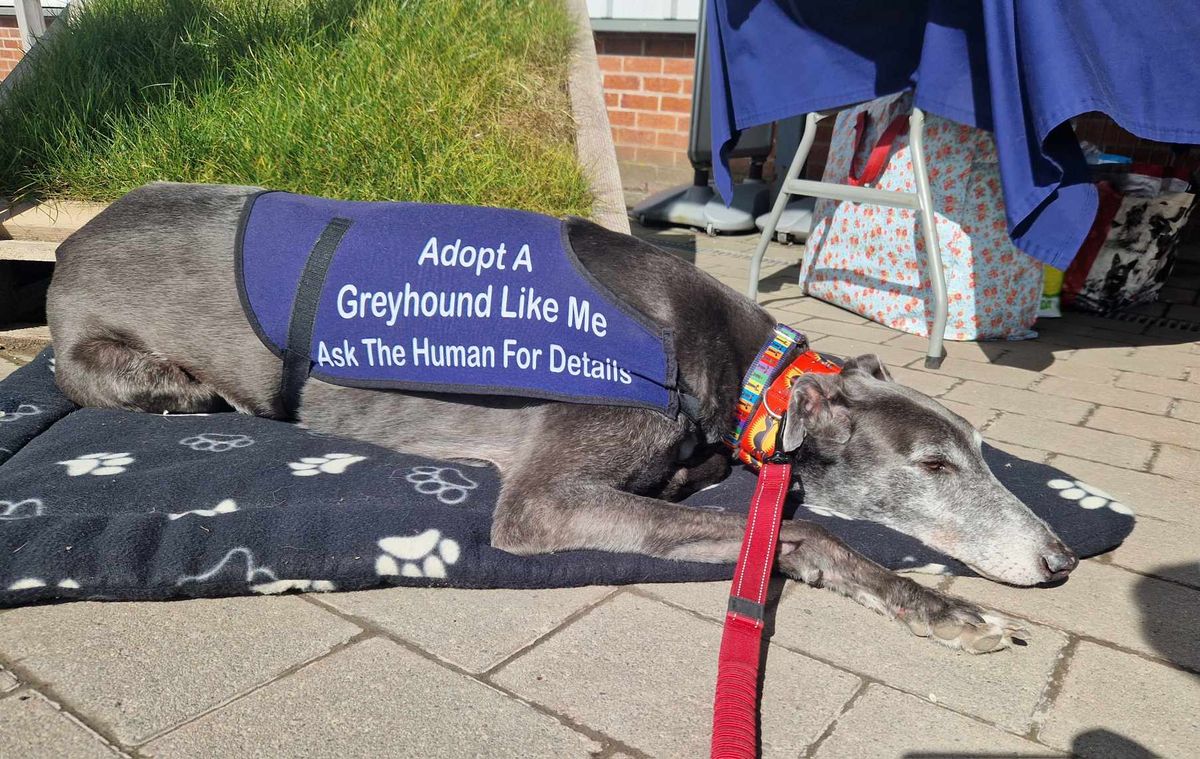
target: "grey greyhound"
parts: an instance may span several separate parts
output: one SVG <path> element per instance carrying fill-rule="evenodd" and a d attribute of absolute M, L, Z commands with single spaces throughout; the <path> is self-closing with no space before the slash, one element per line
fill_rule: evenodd
<path fill-rule="evenodd" d="M 520 555 L 590 548 L 701 562 L 735 562 L 744 528 L 742 517 L 679 505 L 676 501 L 727 476 L 731 454 L 717 443 L 729 428 L 743 376 L 776 325 L 767 311 L 689 264 L 638 239 L 573 219 L 567 231 L 580 262 L 592 275 L 655 323 L 673 328 L 680 373 L 700 403 L 692 418 L 675 420 L 647 409 L 477 396 L 357 389 L 309 379 L 303 389 L 297 421 L 312 429 L 432 457 L 481 459 L 495 463 L 503 479 L 491 536 L 493 546 Z M 244 314 L 234 281 L 235 239 L 243 210 L 260 187 L 155 183 L 126 194 L 61 245 L 48 300 L 48 318 L 57 349 L 57 384 L 76 404 L 160 413 L 229 410 L 275 418 L 287 417 L 280 395 L 281 361 L 259 340 Z M 793 386 L 783 442 L 808 501 L 887 525 L 955 557 L 988 578 L 1019 586 L 1063 579 L 1078 562 L 1047 525 L 997 481 L 981 456 L 981 436 L 965 420 L 914 389 L 893 382 L 877 357 L 849 358 L 840 374 L 804 374 Z M 785 520 L 780 533 L 779 566 L 786 576 L 831 589 L 944 644 L 977 654 L 1005 648 L 1024 633 L 1016 621 L 935 591 L 872 563 L 811 522 Z"/>

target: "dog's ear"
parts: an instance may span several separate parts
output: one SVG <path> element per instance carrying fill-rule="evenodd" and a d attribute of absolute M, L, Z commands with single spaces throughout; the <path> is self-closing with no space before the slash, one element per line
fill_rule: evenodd
<path fill-rule="evenodd" d="M 865 354 L 854 358 L 846 359 L 843 364 L 842 373 L 847 374 L 860 373 L 868 375 L 882 381 L 893 381 L 890 374 L 877 354 Z"/>
<path fill-rule="evenodd" d="M 782 443 L 784 452 L 792 452 L 799 448 L 806 437 L 811 436 L 816 439 L 836 443 L 845 443 L 851 436 L 851 422 L 842 392 L 840 375 L 817 373 L 809 373 L 799 376 L 793 383 L 786 418 Z"/>

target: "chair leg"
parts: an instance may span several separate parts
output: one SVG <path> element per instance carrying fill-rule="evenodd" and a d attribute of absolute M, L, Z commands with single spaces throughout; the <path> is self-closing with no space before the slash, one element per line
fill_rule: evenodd
<path fill-rule="evenodd" d="M 788 183 L 797 178 L 807 159 L 816 135 L 816 128 L 819 118 L 816 113 L 811 113 L 806 116 L 803 136 L 789 167 L 787 174 L 760 236 L 759 241 L 750 264 L 747 296 L 757 302 L 762 259 L 770 243 L 774 237 L 779 219 L 788 202 L 790 196 L 786 189 Z"/>
<path fill-rule="evenodd" d="M 940 367 L 945 356 L 943 345 L 944 333 L 948 318 L 948 308 L 946 286 L 936 228 L 936 223 L 925 158 L 923 143 L 924 112 L 914 107 L 910 119 L 909 144 L 916 191 L 918 197 L 920 218 L 927 254 L 927 273 L 933 293 L 933 321 L 930 331 L 925 367 L 935 369 Z"/>

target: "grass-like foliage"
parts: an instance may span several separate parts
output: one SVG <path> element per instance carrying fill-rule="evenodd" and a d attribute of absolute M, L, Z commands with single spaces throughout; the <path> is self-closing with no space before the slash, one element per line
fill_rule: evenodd
<path fill-rule="evenodd" d="M 550 0 L 93 0 L 33 58 L 30 75 L 19 80 L 0 110 L 0 193 L 11 198 L 52 197 L 105 201 L 152 180 L 241 183 L 340 198 L 413 200 L 516 207 L 556 214 L 589 214 L 591 198 L 573 148 L 573 131 L 565 83 L 573 27 L 563 3 Z"/>

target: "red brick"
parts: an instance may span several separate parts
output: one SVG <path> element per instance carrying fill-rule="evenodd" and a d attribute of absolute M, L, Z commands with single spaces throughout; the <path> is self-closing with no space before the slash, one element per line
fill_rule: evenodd
<path fill-rule="evenodd" d="M 622 74 L 606 74 L 603 78 L 603 86 L 605 90 L 611 90 L 638 91 L 642 90 L 641 83 L 641 77 Z"/>
<path fill-rule="evenodd" d="M 638 110 L 646 110 L 655 111 L 659 110 L 660 104 L 660 98 L 656 95 L 645 95 L 629 93 L 621 94 L 620 104 L 622 108 Z M 664 101 L 669 98 L 663 98 Z"/>
<path fill-rule="evenodd" d="M 665 166 L 672 166 L 677 165 L 677 156 L 680 152 L 653 148 L 637 147 L 636 160 L 640 163 L 644 163 Z"/>
<path fill-rule="evenodd" d="M 604 93 L 605 103 L 607 107 L 615 107 L 619 105 L 620 101 L 620 95 L 617 93 L 608 93 Z"/>
<path fill-rule="evenodd" d="M 695 63 L 693 58 L 665 58 L 663 62 L 663 73 L 693 76 Z"/>
<path fill-rule="evenodd" d="M 662 72 L 663 64 L 663 59 L 660 57 L 636 57 L 626 56 L 623 60 L 623 70 L 627 72 L 633 72 L 657 74 Z"/>
<path fill-rule="evenodd" d="M 679 113 L 690 113 L 691 109 L 691 102 L 690 98 L 663 96 L 661 99 L 661 110 Z"/>
<path fill-rule="evenodd" d="M 666 130 L 675 130 L 676 126 L 676 117 L 669 114 L 639 112 L 637 115 L 637 126 L 646 128 Z"/>
<path fill-rule="evenodd" d="M 687 95 L 691 95 L 693 92 L 693 80 L 689 78 L 681 80 L 682 89 L 681 90 L 683 94 Z"/>
<path fill-rule="evenodd" d="M 611 110 L 608 115 L 611 126 L 635 126 L 635 112 L 622 110 Z M 638 113 L 638 117 L 645 115 Z"/>
<path fill-rule="evenodd" d="M 638 148 L 631 146 L 619 145 L 615 145 L 616 154 L 619 161 L 631 162 L 636 161 L 637 152 Z"/>
<path fill-rule="evenodd" d="M 622 69 L 622 58 L 618 56 L 602 54 L 598 56 L 598 64 L 601 71 L 608 72 L 620 72 Z"/>
<path fill-rule="evenodd" d="M 684 116 L 678 116 L 675 130 L 682 132 L 688 132 L 690 129 L 690 124 L 691 118 L 689 114 Z"/>
<path fill-rule="evenodd" d="M 651 92 L 659 92 L 672 94 L 679 93 L 681 89 L 680 85 L 681 81 L 677 78 L 657 77 L 644 77 L 644 90 Z"/>
<path fill-rule="evenodd" d="M 680 134 L 672 132 L 657 132 L 656 145 L 660 147 L 679 149 L 686 150 L 688 145 L 688 136 L 685 134 Z"/>
<path fill-rule="evenodd" d="M 614 140 L 619 144 L 645 146 L 655 145 L 655 132 L 649 130 L 633 128 L 614 128 Z"/>

